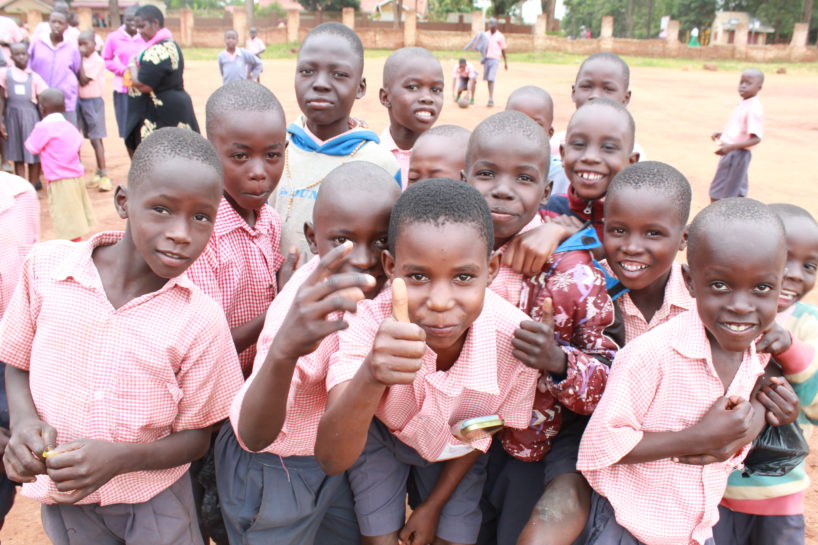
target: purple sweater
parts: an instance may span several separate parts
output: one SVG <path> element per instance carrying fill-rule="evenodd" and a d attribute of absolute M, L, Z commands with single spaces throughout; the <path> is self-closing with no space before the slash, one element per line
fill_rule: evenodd
<path fill-rule="evenodd" d="M 43 37 L 34 39 L 30 47 L 30 58 L 29 65 L 32 70 L 40 75 L 50 87 L 60 89 L 65 95 L 65 105 L 66 111 L 74 111 L 76 107 L 78 91 L 78 81 L 77 77 L 81 64 L 81 57 L 77 47 L 65 40 L 53 48 L 48 35 Z"/>

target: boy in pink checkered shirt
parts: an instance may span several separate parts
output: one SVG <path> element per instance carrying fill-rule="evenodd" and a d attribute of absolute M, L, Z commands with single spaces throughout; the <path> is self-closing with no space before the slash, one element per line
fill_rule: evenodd
<path fill-rule="evenodd" d="M 34 247 L 26 262 L 22 278 L 0 325 L 0 361 L 6 362 L 12 434 L 4 459 L 9 477 L 24 484 L 22 494 L 42 503 L 43 525 L 53 543 L 60 545 L 109 542 L 202 545 L 187 470 L 189 463 L 203 454 L 210 443 L 210 426 L 226 418 L 230 400 L 243 382 L 228 327 L 217 305 L 183 274 L 203 250 L 212 231 L 222 187 L 222 168 L 210 143 L 192 131 L 166 127 L 146 138 L 133 158 L 128 188 L 118 187 L 114 198 L 118 213 L 127 220 L 125 232 L 104 232 L 81 244 L 53 240 Z"/>
<path fill-rule="evenodd" d="M 315 455 L 329 475 L 348 469 L 363 544 L 409 542 L 470 544 L 476 541 L 480 525 L 480 497 L 485 475 L 485 452 L 492 442 L 489 436 L 465 437 L 458 433 L 460 421 L 481 416 L 501 415 L 507 427 L 523 428 L 528 425 L 538 372 L 514 358 L 517 329 L 527 316 L 487 288 L 496 273 L 500 260 L 491 250 L 494 238 L 490 210 L 480 193 L 460 181 L 433 178 L 413 185 L 399 199 L 390 218 L 389 251 L 384 253 L 384 268 L 394 285 L 372 300 L 361 303 L 355 315 L 347 315 L 350 327 L 339 335 L 339 350 L 333 355 L 327 378 L 329 397 L 318 431 Z M 406 487 L 410 472 L 418 492 L 411 518 L 405 522 Z M 520 353 L 538 356 L 540 346 L 520 349 Z"/>

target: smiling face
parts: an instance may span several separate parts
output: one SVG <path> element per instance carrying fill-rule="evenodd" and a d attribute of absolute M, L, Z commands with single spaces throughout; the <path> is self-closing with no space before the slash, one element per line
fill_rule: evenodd
<path fill-rule="evenodd" d="M 486 289 L 493 279 L 499 266 L 499 260 L 495 255 L 489 260 L 486 246 L 477 227 L 468 224 L 450 223 L 439 225 L 428 223 L 409 223 L 402 226 L 395 242 L 395 257 L 388 252 L 384 252 L 384 268 L 390 278 L 404 278 L 407 287 L 409 316 L 411 321 L 425 330 L 427 344 L 438 356 L 439 361 L 455 362 L 460 353 L 468 330 L 481 313 Z"/>
<path fill-rule="evenodd" d="M 198 258 L 208 243 L 216 218 L 222 187 L 220 176 L 214 169 L 200 162 L 178 158 L 163 161 L 161 168 L 156 168 L 133 189 L 118 188 L 115 199 L 120 216 L 127 219 L 126 236 L 130 238 L 148 267 L 157 277 L 168 279 L 180 275 Z"/>
<path fill-rule="evenodd" d="M 787 260 L 781 292 L 778 303 L 778 312 L 785 310 L 800 300 L 814 288 L 818 271 L 818 226 L 808 218 L 793 216 L 781 217 L 786 232 Z"/>
<path fill-rule="evenodd" d="M 513 237 L 534 218 L 540 205 L 547 199 L 551 187 L 547 184 L 548 164 L 548 152 L 540 148 L 531 140 L 521 135 L 515 137 L 507 134 L 472 138 L 471 156 L 473 161 L 466 169 L 466 181 L 483 195 L 491 211 L 494 228 L 494 249 L 498 248 Z"/>
<path fill-rule="evenodd" d="M 610 107 L 590 107 L 576 112 L 570 121 L 564 143 L 560 147 L 565 172 L 576 194 L 583 199 L 592 200 L 604 197 L 611 180 L 622 169 L 638 160 L 638 155 L 633 153 L 633 137 L 625 112 L 620 112 Z"/>
<path fill-rule="evenodd" d="M 309 38 L 299 52 L 295 80 L 295 92 L 299 107 L 306 117 L 309 130 L 322 140 L 327 140 L 348 130 L 349 115 L 355 100 L 364 96 L 366 84 L 362 76 L 362 60 L 357 57 L 350 43 L 343 38 L 332 34 L 319 34 Z"/>
<path fill-rule="evenodd" d="M 331 199 L 327 199 L 317 203 L 313 211 L 313 222 L 305 227 L 305 234 L 312 252 L 322 257 L 335 247 L 349 241 L 353 242 L 353 247 L 344 264 L 341 272 L 369 274 L 376 279 L 375 285 L 364 292 L 367 297 L 372 298 L 380 292 L 386 280 L 382 264 L 382 254 L 387 247 L 389 222 L 391 211 L 400 193 L 395 185 L 394 191 L 380 192 L 365 208 L 361 208 L 361 195 L 336 192 Z"/>
<path fill-rule="evenodd" d="M 584 62 L 572 87 L 571 97 L 577 109 L 589 101 L 598 98 L 608 98 L 626 105 L 630 102 L 631 93 L 627 86 L 622 68 L 618 63 L 605 59 L 597 59 Z"/>
<path fill-rule="evenodd" d="M 396 67 L 392 70 L 393 74 L 392 81 L 386 83 L 380 91 L 380 102 L 388 109 L 391 122 L 404 128 L 417 135 L 427 131 L 439 117 L 443 104 L 444 77 L 440 65 L 424 57 L 410 56 L 402 60 L 400 67 Z"/>
<path fill-rule="evenodd" d="M 224 170 L 224 189 L 225 197 L 236 210 L 248 223 L 252 223 L 255 210 L 264 205 L 281 178 L 284 163 L 283 158 L 286 141 L 286 129 L 283 113 L 279 111 L 234 111 L 226 115 L 220 115 L 217 123 L 213 123 L 209 137 L 218 154 Z"/>
<path fill-rule="evenodd" d="M 769 229 L 761 229 L 751 224 L 734 222 L 726 224 L 717 234 L 702 234 L 697 242 L 696 251 L 688 254 L 689 265 L 686 270 L 685 275 L 688 287 L 696 302 L 698 313 L 706 329 L 709 340 L 728 352 L 743 352 L 772 322 L 776 316 L 786 254 L 779 234 Z"/>
<path fill-rule="evenodd" d="M 607 197 L 605 203 L 605 233 L 603 244 L 608 262 L 617 278 L 631 291 L 642 291 L 656 284 L 665 285 L 677 253 L 684 248 L 684 225 L 674 204 L 667 201 L 667 195 L 656 191 L 624 188 Z"/>
<path fill-rule="evenodd" d="M 460 179 L 461 173 L 465 167 L 465 147 L 455 145 L 456 143 L 453 139 L 445 136 L 428 134 L 418 141 L 413 148 L 408 173 L 408 185 L 427 179 L 436 178 L 443 178 Z"/>

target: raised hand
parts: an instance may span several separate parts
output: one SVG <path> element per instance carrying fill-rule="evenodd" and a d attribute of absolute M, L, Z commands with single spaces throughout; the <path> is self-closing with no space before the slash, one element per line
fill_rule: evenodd
<path fill-rule="evenodd" d="M 513 356 L 527 366 L 536 369 L 559 375 L 565 374 L 567 363 L 566 355 L 558 345 L 555 338 L 553 312 L 553 303 L 551 298 L 546 298 L 542 305 L 542 321 L 527 320 L 520 323 L 520 327 L 516 329 L 512 340 Z"/>

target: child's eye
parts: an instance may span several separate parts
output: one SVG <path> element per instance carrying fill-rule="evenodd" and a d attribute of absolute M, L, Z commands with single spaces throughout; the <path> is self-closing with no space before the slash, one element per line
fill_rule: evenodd
<path fill-rule="evenodd" d="M 653 238 L 657 238 L 662 236 L 664 234 L 660 231 L 656 230 L 650 230 L 647 232 L 647 236 Z"/>
<path fill-rule="evenodd" d="M 625 233 L 624 229 L 620 227 L 610 227 L 606 230 L 606 234 L 607 233 L 615 235 L 621 235 Z"/>
<path fill-rule="evenodd" d="M 194 219 L 198 222 L 209 222 L 210 220 L 209 216 L 205 214 L 196 214 L 195 216 L 194 214 Z"/>
<path fill-rule="evenodd" d="M 457 281 L 465 283 L 470 281 L 475 278 L 474 275 L 469 274 L 465 273 L 461 273 L 456 276 Z"/>
<path fill-rule="evenodd" d="M 283 155 L 279 152 L 268 152 L 267 157 L 269 159 L 273 160 L 277 160 L 281 158 L 282 156 Z"/>
<path fill-rule="evenodd" d="M 426 277 L 424 274 L 420 273 L 412 273 L 408 275 L 407 276 L 408 279 L 414 282 L 420 282 L 424 281 Z"/>
<path fill-rule="evenodd" d="M 333 77 L 341 79 L 342 78 L 346 78 L 350 75 L 346 74 L 348 73 L 342 72 L 337 71 L 332 73 Z"/>
<path fill-rule="evenodd" d="M 383 237 L 378 239 L 375 241 L 375 246 L 380 249 L 384 249 L 387 248 L 388 244 L 388 239 L 387 237 Z"/>
<path fill-rule="evenodd" d="M 314 70 L 310 68 L 302 68 L 298 70 L 299 74 L 304 75 L 310 75 L 314 73 Z"/>
<path fill-rule="evenodd" d="M 607 151 L 617 151 L 619 150 L 619 146 L 615 144 L 611 143 L 606 143 L 604 144 L 603 144 L 602 148 Z"/>
<path fill-rule="evenodd" d="M 581 149 L 585 147 L 585 142 L 581 140 L 574 140 L 569 143 L 570 147 L 577 149 Z"/>
<path fill-rule="evenodd" d="M 757 293 L 762 294 L 767 294 L 773 291 L 774 290 L 774 286 L 765 283 L 763 284 L 759 284 L 754 288 Z"/>
<path fill-rule="evenodd" d="M 439 87 L 434 87 L 433 86 L 432 91 L 435 94 L 439 94 L 443 93 L 443 89 Z"/>
<path fill-rule="evenodd" d="M 487 170 L 481 170 L 476 173 L 477 178 L 478 177 L 493 177 L 494 175 L 493 171 Z"/>
<path fill-rule="evenodd" d="M 405 87 L 407 90 L 414 91 L 418 89 L 418 85 L 413 83 L 411 84 L 407 84 Z"/>
<path fill-rule="evenodd" d="M 804 263 L 804 268 L 808 271 L 814 274 L 818 269 L 818 264 L 812 263 Z"/>
<path fill-rule="evenodd" d="M 535 182 L 535 180 L 532 176 L 524 174 L 520 175 L 519 175 L 517 179 L 522 182 L 531 183 L 531 182 Z"/>
<path fill-rule="evenodd" d="M 151 209 L 156 212 L 160 214 L 168 214 L 170 213 L 168 209 L 164 207 L 160 206 L 155 206 Z"/>
<path fill-rule="evenodd" d="M 244 160 L 248 159 L 248 154 L 244 152 L 238 152 L 231 155 L 231 158 L 238 160 Z"/>
<path fill-rule="evenodd" d="M 339 237 L 335 237 L 331 240 L 337 245 L 340 245 L 344 244 L 347 240 L 350 240 L 346 237 L 342 236 L 337 236 Z"/>
<path fill-rule="evenodd" d="M 728 291 L 729 287 L 725 282 L 721 281 L 714 281 L 709 284 L 709 285 L 713 290 L 723 292 Z"/>

